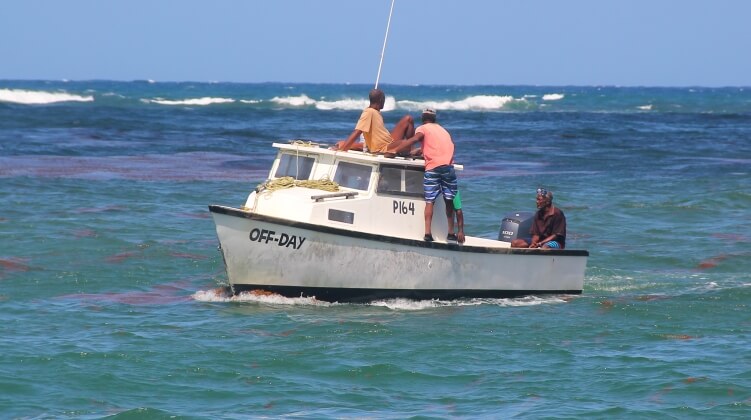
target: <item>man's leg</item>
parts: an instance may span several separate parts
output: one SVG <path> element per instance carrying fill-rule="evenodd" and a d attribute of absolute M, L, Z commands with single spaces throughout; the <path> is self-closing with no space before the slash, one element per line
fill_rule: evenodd
<path fill-rule="evenodd" d="M 388 148 L 389 152 L 386 157 L 393 157 L 393 150 L 397 149 L 403 141 L 414 136 L 415 133 L 414 122 L 413 118 L 409 115 L 405 115 L 395 126 L 391 132 L 392 142 Z M 401 150 L 397 154 L 407 156 L 411 152 L 408 150 Z"/>
<path fill-rule="evenodd" d="M 446 207 L 446 214 L 448 225 L 448 234 L 450 235 L 454 234 L 454 215 L 453 200 L 448 200 L 444 198 L 444 202 Z"/>
<path fill-rule="evenodd" d="M 448 233 L 453 236 L 454 234 L 454 204 L 453 202 L 458 192 L 458 187 L 456 175 L 453 167 L 450 167 L 442 173 L 440 182 L 442 195 L 443 195 L 448 225 Z"/>
<path fill-rule="evenodd" d="M 414 120 L 411 115 L 405 115 L 395 126 L 391 133 L 392 139 L 396 141 L 400 140 L 404 140 L 412 137 L 415 133 Z"/>
<path fill-rule="evenodd" d="M 523 239 L 514 239 L 511 243 L 511 247 L 514 248 L 529 248 L 529 243 L 528 243 Z"/>
<path fill-rule="evenodd" d="M 431 228 L 432 222 L 433 210 L 434 204 L 433 202 L 426 202 L 424 213 L 425 229 L 425 240 L 433 241 Z"/>
<path fill-rule="evenodd" d="M 425 230 L 425 241 L 432 241 L 432 227 L 431 229 L 434 203 L 440 192 L 440 174 L 430 170 L 424 172 L 423 184 L 425 204 L 424 214 Z"/>

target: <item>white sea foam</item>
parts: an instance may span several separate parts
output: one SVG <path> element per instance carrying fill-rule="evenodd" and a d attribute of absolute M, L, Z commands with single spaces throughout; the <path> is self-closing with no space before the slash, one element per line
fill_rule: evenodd
<path fill-rule="evenodd" d="M 650 104 L 646 105 L 638 106 L 637 108 L 641 110 L 652 110 L 653 106 L 652 104 Z"/>
<path fill-rule="evenodd" d="M 551 304 L 564 303 L 570 300 L 561 296 L 553 295 L 544 297 L 534 296 L 528 296 L 519 298 L 507 299 L 493 299 L 487 298 L 448 300 L 450 301 L 434 300 L 423 300 L 417 301 L 406 299 L 391 299 L 371 302 L 370 305 L 388 308 L 392 310 L 413 311 L 444 307 L 452 307 L 490 305 L 507 307 L 528 306 L 535 306 L 545 304 Z"/>
<path fill-rule="evenodd" d="M 416 311 L 444 307 L 476 306 L 481 305 L 491 305 L 508 307 L 529 306 L 564 303 L 570 300 L 570 297 L 555 295 L 541 297 L 537 296 L 529 296 L 511 299 L 463 299 L 446 301 L 436 300 L 430 300 L 390 299 L 374 301 L 365 306 L 383 307 L 398 311 Z M 340 304 L 318 300 L 313 297 L 288 298 L 274 293 L 243 292 L 233 296 L 227 288 L 218 288 L 216 289 L 198 291 L 192 295 L 193 300 L 205 302 L 245 302 L 297 306 L 301 305 L 327 307 Z"/>
<path fill-rule="evenodd" d="M 287 105 L 296 107 L 313 105 L 318 102 L 304 94 L 299 96 L 279 97 L 274 97 L 270 101 L 281 105 Z"/>
<path fill-rule="evenodd" d="M 383 111 L 391 111 L 396 109 L 397 107 L 397 103 L 394 97 L 390 96 L 387 96 L 384 103 Z"/>
<path fill-rule="evenodd" d="M 331 306 L 332 304 L 328 302 L 318 300 L 312 297 L 289 298 L 276 294 L 271 293 L 267 294 L 265 293 L 243 292 L 233 296 L 226 288 L 218 288 L 204 291 L 198 291 L 191 296 L 194 300 L 206 302 L 250 302 L 281 305 L 301 305 L 326 306 Z"/>
<path fill-rule="evenodd" d="M 370 103 L 366 100 L 350 99 L 341 99 L 343 100 L 331 101 L 316 101 L 315 107 L 320 110 L 332 110 L 336 109 L 343 110 L 361 110 L 367 107 Z"/>
<path fill-rule="evenodd" d="M 250 104 L 257 104 L 263 102 L 260 100 L 240 100 L 241 103 Z"/>
<path fill-rule="evenodd" d="M 0 89 L 0 102 L 9 102 L 21 104 L 47 104 L 61 102 L 89 102 L 94 101 L 94 96 L 83 96 L 60 92 L 33 91 L 13 89 Z"/>
<path fill-rule="evenodd" d="M 234 99 L 226 98 L 202 97 L 203 98 L 198 98 L 179 100 L 169 100 L 161 98 L 157 98 L 149 100 L 144 100 L 147 102 L 159 104 L 164 105 L 179 105 L 202 106 L 225 103 L 231 103 L 236 101 Z"/>
<path fill-rule="evenodd" d="M 526 102 L 524 99 L 516 99 L 511 96 L 483 95 L 471 96 L 461 100 L 455 101 L 413 101 L 405 100 L 397 102 L 400 108 L 418 111 L 427 108 L 432 108 L 439 111 L 444 110 L 477 111 L 486 111 L 499 110 L 503 109 L 505 105 L 513 101 Z"/>
<path fill-rule="evenodd" d="M 547 94 L 543 95 L 542 99 L 545 101 L 551 101 L 560 100 L 564 98 L 565 96 L 564 94 L 554 93 L 552 94 Z"/>
<path fill-rule="evenodd" d="M 361 110 L 369 106 L 369 101 L 364 99 L 358 99 L 346 98 L 341 100 L 331 101 L 326 101 L 324 100 L 316 101 L 315 107 L 320 110 L 332 110 L 336 109 L 341 110 Z M 397 108 L 397 102 L 393 96 L 387 96 L 384 105 L 383 111 L 388 112 Z"/>
<path fill-rule="evenodd" d="M 383 111 L 406 110 L 414 113 L 426 108 L 432 108 L 440 110 L 458 110 L 462 111 L 471 110 L 478 111 L 503 109 L 505 105 L 513 101 L 526 102 L 526 99 L 516 99 L 511 96 L 478 95 L 455 101 L 425 101 L 397 100 L 392 96 L 387 96 L 384 106 Z M 346 98 L 337 100 L 316 100 L 304 95 L 299 96 L 275 97 L 270 100 L 279 105 L 296 107 L 303 106 L 312 106 L 320 110 L 361 110 L 369 106 L 369 101 L 365 99 Z"/>

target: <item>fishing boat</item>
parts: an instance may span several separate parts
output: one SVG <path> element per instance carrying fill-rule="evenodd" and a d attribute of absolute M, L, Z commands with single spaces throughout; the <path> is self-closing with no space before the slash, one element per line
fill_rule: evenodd
<path fill-rule="evenodd" d="M 526 234 L 533 213 L 510 212 L 502 219 L 498 239 L 467 236 L 463 244 L 447 240 L 448 228 L 443 199 L 436 200 L 432 228 L 435 241 L 424 241 L 423 159 L 419 158 L 389 157 L 357 151 L 340 152 L 312 142 L 294 141 L 288 143 L 274 143 L 277 153 L 266 181 L 251 191 L 242 207 L 210 205 L 232 293 L 260 290 L 290 297 L 309 297 L 332 302 L 364 302 L 393 298 L 424 299 L 497 298 L 544 294 L 581 294 L 588 255 L 587 250 L 511 248 L 511 241 Z M 454 165 L 459 172 L 463 165 Z"/>

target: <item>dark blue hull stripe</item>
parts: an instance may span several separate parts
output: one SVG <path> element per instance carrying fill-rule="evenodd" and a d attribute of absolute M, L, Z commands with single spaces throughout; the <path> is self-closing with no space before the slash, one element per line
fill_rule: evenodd
<path fill-rule="evenodd" d="M 314 297 L 319 300 L 330 302 L 340 302 L 363 303 L 387 299 L 402 298 L 416 300 L 427 300 L 431 299 L 452 300 L 466 298 L 513 298 L 532 295 L 559 294 L 581 294 L 582 290 L 477 290 L 455 289 L 382 289 L 354 288 L 327 288 L 288 286 L 237 284 L 232 287 L 234 294 L 256 290 L 272 292 L 289 298 L 308 297 Z"/>

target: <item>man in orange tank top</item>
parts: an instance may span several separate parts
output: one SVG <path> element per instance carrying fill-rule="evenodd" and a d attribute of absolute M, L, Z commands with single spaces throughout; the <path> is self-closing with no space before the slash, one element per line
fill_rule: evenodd
<path fill-rule="evenodd" d="M 356 125 L 355 129 L 346 140 L 338 142 L 332 149 L 344 151 L 351 150 L 363 150 L 363 144 L 356 141 L 362 134 L 365 138 L 365 144 L 369 152 L 374 153 L 385 153 L 388 147 L 392 142 L 402 140 L 413 136 L 415 132 L 413 118 L 409 115 L 404 116 L 396 125 L 391 132 L 386 129 L 381 112 L 385 103 L 385 95 L 383 91 L 379 89 L 372 89 L 369 94 L 370 105 L 362 113 Z"/>

